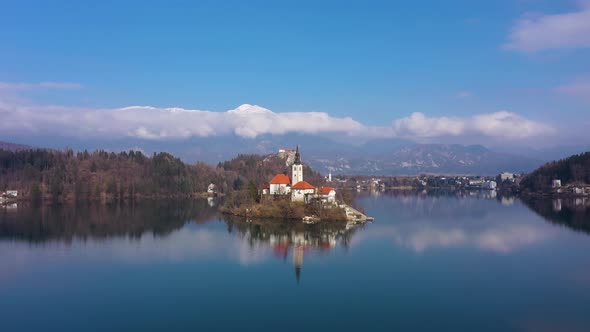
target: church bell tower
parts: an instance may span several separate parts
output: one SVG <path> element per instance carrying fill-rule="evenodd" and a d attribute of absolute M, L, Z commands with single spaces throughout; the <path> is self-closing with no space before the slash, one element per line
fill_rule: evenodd
<path fill-rule="evenodd" d="M 301 163 L 299 149 L 298 145 L 296 151 L 295 156 L 295 160 L 292 166 L 292 185 L 294 185 L 298 183 L 299 182 L 303 181 L 303 167 Z"/>

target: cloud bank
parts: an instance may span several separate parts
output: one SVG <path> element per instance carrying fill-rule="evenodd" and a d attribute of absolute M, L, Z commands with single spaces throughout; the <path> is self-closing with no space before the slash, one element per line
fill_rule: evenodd
<path fill-rule="evenodd" d="M 507 49 L 528 52 L 534 52 L 546 49 L 573 48 L 581 48 L 590 47 L 590 1 L 580 1 L 581 10 L 575 12 L 549 15 L 545 14 L 536 14 L 528 13 L 524 15 L 516 21 L 512 28 L 507 43 L 503 46 Z"/>
<path fill-rule="evenodd" d="M 523 139 L 551 134 L 555 131 L 552 127 L 541 123 L 529 120 L 514 113 L 506 111 L 499 111 L 499 112 L 476 115 L 470 118 L 444 117 L 428 117 L 422 113 L 414 113 L 410 116 L 394 121 L 392 127 L 396 136 L 403 137 L 409 137 L 428 138 L 446 136 L 461 136 L 465 135 L 476 136 L 482 136 L 498 138 L 502 138 Z"/>
<path fill-rule="evenodd" d="M 259 106 L 246 104 L 225 112 L 218 112 L 177 108 L 159 108 L 147 106 L 135 106 L 112 109 L 96 109 L 56 106 L 45 106 L 20 104 L 12 102 L 4 102 L 0 98 L 0 131 L 7 133 L 39 135 L 56 135 L 68 137 L 80 137 L 117 138 L 130 137 L 148 140 L 163 140 L 234 135 L 245 138 L 253 138 L 266 134 L 281 135 L 291 133 L 314 134 L 336 134 L 372 138 L 384 137 L 427 138 L 446 136 L 482 136 L 500 139 L 524 139 L 552 133 L 554 129 L 547 125 L 524 118 L 516 114 L 505 111 L 481 114 L 468 118 L 446 117 L 429 117 L 422 113 L 414 113 L 408 117 L 395 120 L 389 125 L 377 126 L 368 126 L 349 117 L 334 117 L 324 112 L 296 112 L 276 113 Z"/>

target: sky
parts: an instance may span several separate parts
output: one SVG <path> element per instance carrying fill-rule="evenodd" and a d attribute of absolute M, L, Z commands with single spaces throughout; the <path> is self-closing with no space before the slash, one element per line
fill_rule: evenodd
<path fill-rule="evenodd" d="M 308 1 L 108 1 L 93 2 L 65 1 L 0 1 L 0 139 L 25 143 L 33 137 L 42 137 L 48 144 L 59 139 L 130 137 L 150 141 L 174 140 L 234 135 L 248 140 L 266 134 L 281 135 L 295 132 L 365 138 L 400 138 L 423 142 L 475 143 L 490 146 L 509 145 L 535 147 L 549 145 L 590 144 L 590 49 L 590 0 Z"/>

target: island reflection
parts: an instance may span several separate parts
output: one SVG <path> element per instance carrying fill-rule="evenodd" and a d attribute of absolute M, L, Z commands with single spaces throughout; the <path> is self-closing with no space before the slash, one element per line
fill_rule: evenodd
<path fill-rule="evenodd" d="M 0 248 L 19 252 L 20 266 L 32 265 L 41 256 L 60 256 L 62 246 L 77 248 L 67 253 L 83 259 L 107 257 L 117 260 L 140 262 L 164 260 L 173 261 L 201 258 L 235 258 L 243 265 L 259 263 L 273 257 L 286 261 L 291 256 L 297 282 L 300 277 L 304 256 L 312 254 L 324 254 L 332 251 L 337 246 L 349 248 L 353 235 L 361 226 L 343 222 L 325 222 L 313 225 L 307 225 L 293 220 L 248 220 L 220 215 L 211 200 L 200 199 L 184 201 L 144 201 L 131 204 L 104 205 L 98 204 L 66 205 L 45 205 L 37 206 L 26 204 L 0 209 Z M 8 259 L 0 253 L 0 262 Z"/>
<path fill-rule="evenodd" d="M 348 248 L 356 231 L 362 228 L 362 225 L 356 225 L 352 223 L 338 222 L 325 222 L 309 225 L 298 222 L 277 220 L 247 220 L 228 216 L 225 220 L 228 226 L 228 233 L 237 233 L 253 248 L 263 245 L 270 245 L 275 256 L 286 261 L 291 251 L 297 282 L 299 282 L 305 254 L 315 252 L 329 252 L 338 245 Z"/>

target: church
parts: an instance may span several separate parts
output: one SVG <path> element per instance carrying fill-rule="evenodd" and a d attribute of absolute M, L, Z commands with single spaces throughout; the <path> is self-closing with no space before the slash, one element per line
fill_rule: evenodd
<path fill-rule="evenodd" d="M 335 192 L 332 187 L 327 193 L 323 186 L 319 189 L 304 180 L 303 167 L 299 150 L 299 147 L 296 148 L 294 160 L 292 166 L 291 178 L 284 174 L 278 174 L 273 177 L 268 187 L 268 195 L 275 195 L 290 196 L 291 200 L 295 202 L 301 202 L 308 203 L 313 199 L 320 199 L 325 198 L 329 201 L 333 202 L 333 197 L 335 196 Z M 267 188 L 264 188 L 264 193 L 266 193 Z"/>

